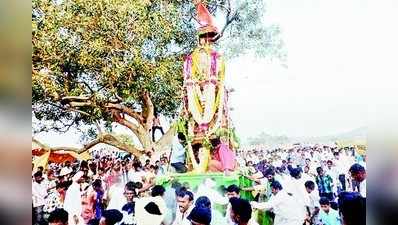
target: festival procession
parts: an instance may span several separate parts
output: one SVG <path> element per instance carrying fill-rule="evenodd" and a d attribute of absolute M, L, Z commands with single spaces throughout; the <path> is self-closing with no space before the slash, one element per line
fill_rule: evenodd
<path fill-rule="evenodd" d="M 248 14 L 238 10 L 249 10 L 252 14 L 257 8 L 238 7 L 239 3 L 252 5 L 251 1 L 206 1 L 202 0 L 184 1 L 111 1 L 107 0 L 67 1 L 34 0 L 32 16 L 33 63 L 32 68 L 33 96 L 32 113 L 36 122 L 32 139 L 32 225 L 254 225 L 363 225 L 366 219 L 366 142 L 288 143 L 271 146 L 266 144 L 243 145 L 231 116 L 230 99 L 234 88 L 227 85 L 226 79 L 233 71 L 226 73 L 228 59 L 221 51 L 226 39 L 238 37 L 240 29 L 244 32 Z M 70 128 L 85 134 L 80 147 L 54 147 L 35 137 L 36 132 L 69 132 Z M 216 16 L 222 12 L 226 13 L 225 26 L 219 28 Z M 115 126 L 123 127 L 129 135 L 117 133 Z"/>

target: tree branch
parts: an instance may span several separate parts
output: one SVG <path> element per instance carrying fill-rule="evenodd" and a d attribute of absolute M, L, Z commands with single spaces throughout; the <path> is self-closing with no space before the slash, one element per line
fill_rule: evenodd
<path fill-rule="evenodd" d="M 83 146 L 82 148 L 70 147 L 49 147 L 46 145 L 45 145 L 36 139 L 32 137 L 32 142 L 36 143 L 37 144 L 43 149 L 47 151 L 55 151 L 53 152 L 60 151 L 70 151 L 75 152 L 78 154 L 80 154 L 88 150 L 98 144 L 101 143 L 101 136 L 97 138 L 84 145 Z"/>
<path fill-rule="evenodd" d="M 137 123 L 143 123 L 144 119 L 141 114 L 141 113 L 136 112 L 133 110 L 125 106 L 120 104 L 108 103 L 105 107 L 109 109 L 115 109 L 121 111 L 126 114 L 135 119 L 139 122 Z"/>
<path fill-rule="evenodd" d="M 93 106 L 93 102 L 89 100 L 94 96 L 65 96 L 67 97 L 63 97 L 60 102 L 61 102 L 62 105 L 68 105 L 71 107 L 80 107 L 89 106 Z"/>
<path fill-rule="evenodd" d="M 70 106 L 71 107 L 77 107 L 92 106 L 93 104 L 93 103 L 89 101 L 87 102 L 74 102 L 72 101 L 68 103 Z"/>
<path fill-rule="evenodd" d="M 136 125 L 129 121 L 125 119 L 122 119 L 118 121 L 118 123 L 129 128 L 129 129 L 133 131 L 133 133 L 137 135 L 138 133 L 139 126 Z"/>
<path fill-rule="evenodd" d="M 80 113 L 85 115 L 88 116 L 92 116 L 92 115 L 86 112 L 73 108 L 68 107 L 68 108 L 63 107 L 55 104 L 51 102 L 45 102 L 45 103 L 53 106 L 65 111 L 74 112 Z M 65 103 L 68 104 L 70 103 Z M 70 106 L 72 107 L 71 104 Z M 62 102 L 61 104 L 63 104 Z"/>
<path fill-rule="evenodd" d="M 146 91 L 144 94 L 143 98 L 144 102 L 144 106 L 145 106 L 147 110 L 146 110 L 147 112 L 145 116 L 145 124 L 144 128 L 148 131 L 152 128 L 152 125 L 154 117 L 154 106 L 150 97 L 149 92 Z"/>
<path fill-rule="evenodd" d="M 115 121 L 116 122 L 121 125 L 126 127 L 132 131 L 137 137 L 140 137 L 140 127 L 143 129 L 141 125 L 138 125 L 134 124 L 126 119 L 122 116 L 119 114 L 121 114 L 119 110 L 113 109 L 112 112 L 113 117 Z"/>
<path fill-rule="evenodd" d="M 238 12 L 237 10 L 231 18 L 229 18 L 229 14 L 231 13 L 227 13 L 226 23 L 225 24 L 222 29 L 217 36 L 219 36 L 215 39 L 218 39 L 222 37 L 226 29 L 232 22 L 238 18 Z"/>
<path fill-rule="evenodd" d="M 123 102 L 123 100 L 116 92 L 114 95 L 115 98 L 114 99 L 110 99 L 109 102 L 109 103 L 118 104 Z"/>
<path fill-rule="evenodd" d="M 113 146 L 121 150 L 124 150 L 131 153 L 135 156 L 138 157 L 142 155 L 144 151 L 142 149 L 138 149 L 135 147 L 131 145 L 126 145 L 128 144 L 123 143 L 111 134 L 105 134 L 101 140 L 103 141 L 103 143 Z"/>
<path fill-rule="evenodd" d="M 41 148 L 45 149 L 48 147 L 45 145 L 44 144 L 33 137 L 32 138 L 32 142 L 33 142 L 40 146 Z"/>
<path fill-rule="evenodd" d="M 66 96 L 62 98 L 62 100 L 67 101 L 79 101 L 79 102 L 83 101 L 87 101 L 91 98 L 87 96 Z"/>
<path fill-rule="evenodd" d="M 167 151 L 170 149 L 174 137 L 176 133 L 176 131 L 175 124 L 172 124 L 168 131 L 154 144 L 154 149 L 157 151 L 162 151 L 160 152 Z"/>
<path fill-rule="evenodd" d="M 94 94 L 95 93 L 93 89 L 89 86 L 87 82 L 83 81 L 82 83 L 89 89 L 92 94 Z"/>
<path fill-rule="evenodd" d="M 103 134 L 103 130 L 102 130 L 98 121 L 95 121 L 95 124 L 98 131 L 101 136 Z"/>
<path fill-rule="evenodd" d="M 92 115 L 86 112 L 76 109 L 72 108 L 68 108 L 67 111 L 75 112 L 83 114 L 91 117 Z"/>
<path fill-rule="evenodd" d="M 243 9 L 247 3 L 242 4 L 235 12 L 233 15 L 233 16 L 230 17 L 232 11 L 231 7 L 230 0 L 228 0 L 228 8 L 226 16 L 226 22 L 225 24 L 215 39 L 218 39 L 222 37 L 226 29 L 231 23 L 237 19 L 239 15 L 239 11 Z"/>
<path fill-rule="evenodd" d="M 120 101 L 121 103 L 123 100 L 116 92 L 115 94 L 116 99 Z"/>
<path fill-rule="evenodd" d="M 36 139 L 32 137 L 32 142 L 36 143 L 37 144 L 42 148 L 47 151 L 68 151 L 75 152 L 78 154 L 84 153 L 84 152 L 101 143 L 110 145 L 122 150 L 129 152 L 138 157 L 142 155 L 143 154 L 143 150 L 138 149 L 133 146 L 129 145 L 123 143 L 111 134 L 107 133 L 108 134 L 100 135 L 95 139 L 91 141 L 86 144 L 81 148 L 69 147 L 49 147 L 45 145 Z"/>

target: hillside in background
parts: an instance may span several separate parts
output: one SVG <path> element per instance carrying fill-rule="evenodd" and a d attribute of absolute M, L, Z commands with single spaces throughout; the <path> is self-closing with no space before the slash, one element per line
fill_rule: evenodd
<path fill-rule="evenodd" d="M 341 133 L 334 135 L 315 137 L 300 137 L 296 139 L 297 141 L 312 142 L 317 142 L 321 143 L 326 142 L 345 141 L 365 140 L 366 140 L 367 136 L 367 129 L 366 127 L 362 127 L 350 131 Z"/>
<path fill-rule="evenodd" d="M 361 127 L 350 131 L 337 134 L 333 135 L 313 137 L 289 137 L 284 135 L 280 136 L 276 136 L 268 134 L 265 132 L 260 133 L 258 136 L 248 138 L 247 143 L 249 145 L 259 145 L 274 146 L 282 144 L 301 143 L 333 143 L 337 141 L 349 141 L 366 140 L 367 134 L 367 127 Z"/>

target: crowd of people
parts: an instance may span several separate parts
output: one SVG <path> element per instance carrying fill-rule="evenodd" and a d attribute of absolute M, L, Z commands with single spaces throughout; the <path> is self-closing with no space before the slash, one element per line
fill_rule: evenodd
<path fill-rule="evenodd" d="M 261 202 L 253 202 L 252 206 L 257 209 L 270 210 L 274 219 L 274 224 L 303 224 L 302 220 L 307 224 L 322 224 L 326 225 L 335 224 L 351 224 L 348 222 L 344 223 L 340 213 L 345 199 L 354 199 L 355 205 L 349 215 L 356 215 L 359 220 L 352 224 L 365 224 L 366 174 L 366 155 L 358 155 L 353 147 L 340 148 L 336 146 L 319 145 L 307 146 L 298 145 L 287 149 L 278 148 L 267 151 L 256 149 L 242 152 L 238 160 L 243 174 L 254 181 L 255 185 L 244 189 L 257 193 L 255 198 Z"/>
<path fill-rule="evenodd" d="M 251 181 L 252 185 L 243 187 L 235 184 L 220 188 L 213 179 L 207 178 L 197 187 L 191 187 L 189 183 L 182 183 L 177 179 L 172 179 L 166 186 L 156 185 L 156 177 L 173 172 L 187 172 L 183 161 L 177 159 L 180 155 L 167 157 L 166 155 L 155 157 L 149 152 L 139 158 L 132 155 L 100 154 L 95 153 L 92 160 L 77 162 L 66 162 L 58 164 L 49 162 L 45 168 L 33 166 L 32 177 L 32 200 L 33 224 L 68 225 L 96 224 L 105 225 L 188 225 L 192 224 L 199 225 L 254 225 L 258 223 L 254 211 L 264 211 L 275 225 L 300 225 L 304 224 L 325 225 L 358 225 L 365 224 L 366 174 L 366 156 L 356 154 L 353 148 L 340 148 L 333 146 L 314 145 L 310 147 L 297 146 L 284 149 L 280 148 L 268 150 L 256 149 L 238 152 L 236 159 L 238 167 L 237 172 Z M 252 198 L 242 199 L 241 192 L 252 192 Z"/>

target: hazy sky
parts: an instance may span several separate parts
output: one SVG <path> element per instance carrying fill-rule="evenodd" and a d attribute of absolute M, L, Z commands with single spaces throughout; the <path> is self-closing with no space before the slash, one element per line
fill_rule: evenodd
<path fill-rule="evenodd" d="M 371 58 L 379 56 L 373 54 L 370 45 L 379 44 L 374 42 L 374 38 L 381 26 L 387 26 L 387 30 L 392 21 L 398 21 L 398 17 L 394 16 L 388 23 L 376 23 L 380 17 L 377 6 L 386 7 L 381 3 L 376 5 L 367 1 L 351 0 L 272 0 L 268 1 L 266 22 L 280 24 L 288 53 L 288 68 L 284 68 L 276 63 L 268 63 L 264 60 L 254 60 L 250 58 L 241 58 L 229 63 L 227 75 L 230 83 L 236 90 L 231 99 L 234 108 L 233 115 L 234 122 L 240 135 L 244 137 L 257 134 L 261 131 L 281 135 L 298 136 L 329 135 L 351 130 L 366 125 L 369 114 L 369 103 L 375 79 L 379 75 L 368 69 L 370 64 L 378 63 Z M 390 36 L 385 39 L 396 41 Z M 392 12 L 394 8 L 388 7 Z M 391 5 L 396 4 L 391 1 Z"/>
<path fill-rule="evenodd" d="M 270 62 L 243 56 L 227 63 L 227 84 L 237 90 L 231 95 L 232 117 L 240 136 L 244 139 L 264 131 L 270 134 L 296 136 L 323 136 L 351 130 L 368 124 L 369 114 L 378 110 L 371 107 L 370 102 L 383 102 L 390 105 L 390 99 L 385 98 L 381 99 L 377 98 L 397 89 L 395 83 L 386 78 L 390 75 L 396 76 L 390 68 L 395 68 L 398 48 L 389 44 L 398 41 L 398 33 L 390 31 L 396 28 L 398 4 L 393 0 L 380 1 L 354 0 L 267 0 L 267 11 L 265 21 L 270 24 L 275 23 L 280 25 L 288 54 L 287 68 L 282 67 L 278 62 Z M 78 141 L 77 135 L 72 133 L 60 137 L 52 133 L 39 135 L 40 139 L 51 145 L 76 145 Z M 385 57 L 383 49 L 389 49 L 394 55 Z M 384 82 L 382 87 L 374 84 L 380 81 Z"/>

